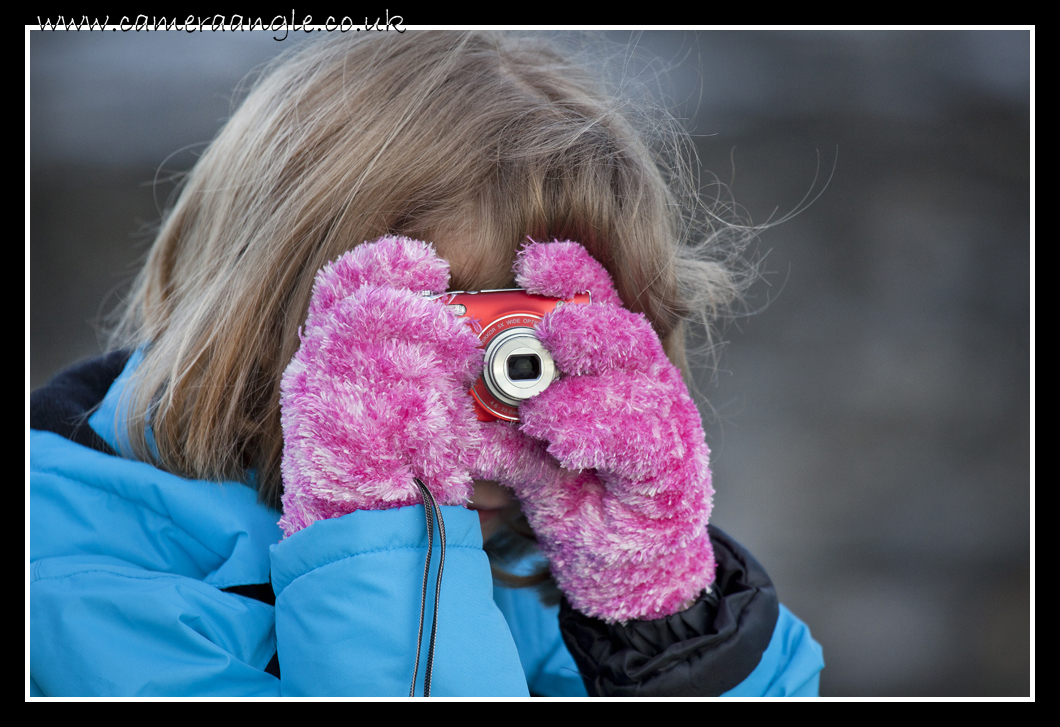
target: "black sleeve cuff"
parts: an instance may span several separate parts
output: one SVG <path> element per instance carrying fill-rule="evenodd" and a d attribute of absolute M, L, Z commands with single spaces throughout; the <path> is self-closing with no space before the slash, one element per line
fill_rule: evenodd
<path fill-rule="evenodd" d="M 708 526 L 717 565 L 716 579 L 710 594 L 704 593 L 689 609 L 661 619 L 608 624 L 575 611 L 564 599 L 561 604 L 560 627 L 565 641 L 579 668 L 590 696 L 717 696 L 737 686 L 755 669 L 771 639 L 779 613 L 778 600 L 771 581 L 760 564 L 740 544 L 715 527 Z"/>

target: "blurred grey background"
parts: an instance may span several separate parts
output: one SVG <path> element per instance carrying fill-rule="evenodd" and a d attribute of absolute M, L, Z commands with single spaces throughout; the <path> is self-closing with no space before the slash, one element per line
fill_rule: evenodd
<path fill-rule="evenodd" d="M 1028 696 L 1031 688 L 1030 615 L 1030 31 L 758 31 L 607 33 L 646 69 L 668 69 L 660 87 L 695 139 L 704 170 L 719 177 L 755 224 L 801 209 L 800 214 L 761 233 L 758 249 L 768 275 L 751 289 L 747 306 L 758 311 L 727 326 L 719 365 L 696 373 L 715 470 L 716 523 L 747 545 L 772 575 L 783 601 L 809 625 L 825 651 L 822 695 Z M 188 169 L 230 113 L 232 91 L 247 72 L 294 42 L 275 42 L 270 34 L 32 32 L 30 44 L 30 383 L 35 389 L 61 368 L 100 351 L 100 316 L 113 307 L 151 241 L 174 172 Z M 829 175 L 832 181 L 810 207 L 799 207 L 805 194 L 819 192 Z"/>

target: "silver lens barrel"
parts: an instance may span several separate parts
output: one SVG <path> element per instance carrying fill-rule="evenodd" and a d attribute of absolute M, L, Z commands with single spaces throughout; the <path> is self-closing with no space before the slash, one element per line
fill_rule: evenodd
<path fill-rule="evenodd" d="M 524 400 L 544 391 L 556 377 L 556 369 L 552 358 L 535 336 L 532 327 L 513 327 L 495 336 L 486 347 L 483 379 L 488 389 L 497 399 L 510 406 L 517 406 Z"/>

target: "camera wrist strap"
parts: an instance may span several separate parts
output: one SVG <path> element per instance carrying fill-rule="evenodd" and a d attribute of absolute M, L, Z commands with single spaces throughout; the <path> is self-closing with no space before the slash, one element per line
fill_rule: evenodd
<path fill-rule="evenodd" d="M 429 582 L 429 571 L 432 559 L 434 534 L 434 520 L 436 514 L 438 524 L 440 549 L 438 570 L 435 589 L 435 598 L 431 632 L 424 673 L 423 696 L 429 697 L 430 693 L 437 632 L 440 591 L 446 546 L 444 522 L 440 509 L 433 495 L 417 477 L 415 481 L 420 490 L 424 505 L 428 538 L 427 551 L 421 594 L 421 603 L 414 670 L 409 696 L 415 696 L 415 690 L 418 674 L 424 622 L 427 591 Z"/>

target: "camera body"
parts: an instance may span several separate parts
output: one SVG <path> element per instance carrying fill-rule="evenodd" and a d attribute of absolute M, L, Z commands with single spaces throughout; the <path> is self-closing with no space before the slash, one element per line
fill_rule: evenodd
<path fill-rule="evenodd" d="M 545 390 L 558 375 L 553 360 L 534 334 L 534 328 L 546 313 L 566 304 L 588 304 L 592 300 L 588 293 L 577 294 L 570 299 L 558 299 L 532 294 L 522 289 L 453 291 L 431 297 L 440 300 L 469 325 L 479 338 L 485 351 L 484 372 L 469 391 L 474 401 L 476 413 L 480 421 L 517 421 L 520 402 Z"/>

